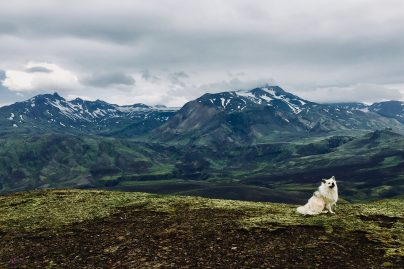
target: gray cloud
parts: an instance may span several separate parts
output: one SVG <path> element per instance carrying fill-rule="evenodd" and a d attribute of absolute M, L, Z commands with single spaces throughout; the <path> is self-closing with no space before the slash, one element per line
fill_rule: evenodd
<path fill-rule="evenodd" d="M 169 99 L 179 103 L 197 97 L 202 90 L 217 91 L 238 87 L 256 86 L 270 78 L 288 90 L 321 101 L 338 100 L 342 92 L 349 101 L 367 101 L 371 94 L 377 100 L 391 97 L 403 99 L 402 92 L 404 87 L 396 86 L 394 97 L 386 84 L 404 85 L 404 51 L 404 2 L 397 0 L 339 1 L 332 4 L 319 0 L 292 0 L 288 1 L 260 0 L 247 1 L 239 0 L 220 0 L 213 5 L 205 1 L 188 1 L 172 0 L 146 1 L 121 0 L 118 5 L 114 1 L 100 0 L 72 0 L 62 6 L 53 0 L 15 0 L 0 4 L 0 56 L 1 68 L 7 70 L 25 70 L 27 61 L 53 63 L 77 75 L 80 83 L 72 83 L 66 94 L 84 95 L 96 98 L 104 89 L 110 88 L 104 96 L 117 102 L 127 102 L 128 98 L 118 96 L 119 86 L 126 86 L 133 99 L 140 98 L 146 103 L 146 92 L 154 89 L 148 101 L 161 103 Z"/>
<path fill-rule="evenodd" d="M 343 87 L 332 87 L 320 88 L 310 92 L 304 92 L 300 95 L 310 100 L 320 102 L 326 103 L 339 102 L 350 102 L 359 100 L 363 102 L 369 103 L 373 103 L 379 101 L 395 100 L 399 100 L 403 99 L 403 92 L 399 90 L 402 89 L 404 85 L 397 86 L 393 85 L 386 86 L 382 85 L 366 84 L 357 84 Z"/>
<path fill-rule="evenodd" d="M 214 93 L 214 92 L 226 90 L 226 91 L 237 90 L 245 90 L 252 89 L 255 87 L 262 87 L 267 85 L 268 84 L 273 85 L 277 84 L 274 80 L 269 78 L 267 79 L 248 80 L 244 80 L 237 78 L 231 78 L 233 79 L 206 84 L 201 85 L 200 88 L 203 91 Z"/>
<path fill-rule="evenodd" d="M 171 77 L 175 79 L 185 79 L 189 78 L 189 76 L 186 72 L 182 71 L 178 71 L 180 72 L 175 72 L 171 74 Z"/>
<path fill-rule="evenodd" d="M 150 71 L 148 70 L 143 70 L 141 73 L 141 75 L 144 80 L 149 81 L 155 83 L 161 80 L 162 79 L 155 75 L 152 75 Z"/>
<path fill-rule="evenodd" d="M 94 86 L 99 87 L 107 87 L 113 85 L 118 85 L 131 86 L 135 85 L 135 79 L 132 77 L 126 74 L 114 72 L 115 73 L 97 73 L 85 78 L 83 78 L 82 82 L 86 85 Z"/>
<path fill-rule="evenodd" d="M 34 66 L 36 67 L 31 67 L 26 69 L 25 72 L 30 73 L 51 73 L 54 71 L 45 67 L 39 66 Z"/>
<path fill-rule="evenodd" d="M 170 80 L 172 84 L 178 85 L 182 87 L 186 87 L 187 84 L 182 80 L 184 80 L 189 78 L 189 75 L 183 71 L 179 71 L 181 72 L 175 72 L 170 74 Z"/>

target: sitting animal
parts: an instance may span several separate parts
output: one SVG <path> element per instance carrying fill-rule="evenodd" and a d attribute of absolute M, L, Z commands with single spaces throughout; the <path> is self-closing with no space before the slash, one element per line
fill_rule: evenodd
<path fill-rule="evenodd" d="M 328 179 L 322 179 L 321 184 L 318 189 L 318 191 L 315 191 L 312 196 L 305 205 L 297 208 L 297 212 L 304 215 L 315 215 L 330 212 L 334 215 L 333 206 L 335 209 L 338 198 L 338 189 L 336 181 L 334 176 Z"/>

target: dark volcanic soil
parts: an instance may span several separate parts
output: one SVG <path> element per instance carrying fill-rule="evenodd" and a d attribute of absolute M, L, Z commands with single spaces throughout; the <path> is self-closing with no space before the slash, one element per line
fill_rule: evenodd
<path fill-rule="evenodd" d="M 43 230 L 32 233 L 0 233 L 0 267 L 11 268 L 362 268 L 383 268 L 387 266 L 399 268 L 400 261 L 387 262 L 378 246 L 370 242 L 360 233 L 343 234 L 336 231 L 330 234 L 319 228 L 300 226 L 294 226 L 274 231 L 259 229 L 248 230 L 237 228 L 232 220 L 241 216 L 244 212 L 213 209 L 190 210 L 186 207 L 180 208 L 169 214 L 149 211 L 138 208 L 126 208 L 121 212 L 104 219 L 93 220 L 65 227 L 59 230 Z"/>

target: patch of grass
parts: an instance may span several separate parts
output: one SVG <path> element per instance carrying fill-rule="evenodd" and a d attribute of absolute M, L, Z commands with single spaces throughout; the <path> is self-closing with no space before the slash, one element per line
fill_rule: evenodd
<path fill-rule="evenodd" d="M 321 215 L 306 217 L 299 215 L 295 213 L 295 207 L 290 205 L 266 205 L 261 208 L 262 213 L 258 216 L 252 216 L 241 221 L 246 228 L 256 227 L 276 229 L 292 225 L 317 226 L 322 227 L 327 231 L 331 232 L 336 230 L 341 231 L 358 231 L 365 232 L 369 239 L 383 244 L 386 249 L 387 255 L 393 255 L 404 256 L 404 214 L 403 212 L 404 200 L 398 199 L 391 199 L 363 204 L 342 204 L 338 206 L 337 214 L 333 215 Z"/>
<path fill-rule="evenodd" d="M 147 173 L 144 173 L 144 175 L 162 175 L 172 173 L 175 169 L 175 165 L 154 165 L 149 169 Z"/>
<path fill-rule="evenodd" d="M 112 175 L 108 176 L 104 176 L 98 179 L 101 181 L 110 181 L 115 180 L 121 177 L 121 175 Z"/>
<path fill-rule="evenodd" d="M 283 183 L 285 184 L 279 183 L 281 184 L 274 184 L 274 188 L 277 190 L 287 191 L 291 191 L 295 192 L 299 191 L 308 192 L 312 192 L 318 188 L 319 187 L 314 184 L 306 184 L 288 183 Z"/>
<path fill-rule="evenodd" d="M 166 180 L 154 180 L 136 181 L 124 181 L 119 183 L 118 186 L 126 187 L 139 186 L 148 186 L 152 185 L 153 186 L 157 185 L 176 184 L 180 184 L 186 182 L 185 180 L 177 179 L 168 179 Z"/>
<path fill-rule="evenodd" d="M 394 166 L 398 165 L 403 162 L 402 157 L 400 156 L 392 156 L 384 158 L 383 162 L 380 164 L 384 167 L 387 167 Z"/>
<path fill-rule="evenodd" d="M 371 196 L 375 197 L 379 197 L 384 193 L 392 189 L 392 187 L 390 186 L 383 185 L 381 186 L 380 186 L 373 188 L 371 192 Z"/>
<path fill-rule="evenodd" d="M 86 220 L 105 217 L 114 212 L 121 207 L 137 204 L 138 205 L 146 203 L 152 199 L 152 195 L 137 193 L 134 195 L 127 193 L 96 191 L 64 190 L 57 190 L 53 191 L 38 191 L 19 193 L 12 195 L 0 197 L 0 209 L 2 213 L 0 216 L 0 230 L 24 230 L 28 231 L 43 228 L 57 228 L 69 224 Z"/>

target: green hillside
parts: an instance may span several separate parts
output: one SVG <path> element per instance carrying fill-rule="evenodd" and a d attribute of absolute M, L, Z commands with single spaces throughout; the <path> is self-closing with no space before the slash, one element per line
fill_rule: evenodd
<path fill-rule="evenodd" d="M 360 137 L 342 136 L 335 136 L 285 143 L 258 144 L 247 146 L 223 145 L 219 147 L 187 145 L 172 146 L 121 139 L 92 136 L 82 136 L 55 134 L 31 136 L 11 136 L 0 139 L 0 193 L 5 193 L 42 188 L 98 188 L 128 191 L 138 191 L 167 194 L 194 195 L 216 198 L 294 203 L 302 203 L 318 185 L 321 178 L 334 175 L 340 183 L 340 191 L 349 201 L 361 201 L 397 197 L 404 193 L 404 136 L 385 130 L 370 133 Z"/>
<path fill-rule="evenodd" d="M 294 205 L 216 200 L 194 197 L 157 195 L 142 193 L 66 190 L 21 192 L 0 197 L 0 232 L 2 239 L 0 243 L 0 267 L 11 268 L 210 268 L 363 268 L 400 268 L 404 255 L 404 230 L 403 200 L 393 199 L 361 204 L 338 204 L 336 215 L 325 214 L 313 217 L 304 217 L 296 214 Z"/>
<path fill-rule="evenodd" d="M 0 184 L 1 192 L 19 191 L 41 187 L 47 188 L 76 187 L 95 187 L 106 186 L 109 182 L 121 177 L 135 177 L 145 175 L 152 176 L 156 174 L 161 176 L 170 171 L 173 164 L 170 158 L 175 157 L 177 151 L 162 146 L 136 142 L 92 136 L 81 136 L 53 134 L 38 136 L 17 136 L 0 139 Z"/>

